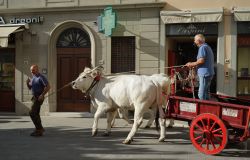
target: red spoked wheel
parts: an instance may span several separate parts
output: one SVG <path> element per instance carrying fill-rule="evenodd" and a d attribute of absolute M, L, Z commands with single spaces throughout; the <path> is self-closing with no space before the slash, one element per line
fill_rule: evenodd
<path fill-rule="evenodd" d="M 194 147 L 201 152 L 207 154 L 217 154 L 221 152 L 226 146 L 228 138 L 228 136 L 227 129 L 222 120 L 221 120 L 215 115 L 209 113 L 205 113 L 197 116 L 192 122 L 190 128 L 190 139 Z"/>

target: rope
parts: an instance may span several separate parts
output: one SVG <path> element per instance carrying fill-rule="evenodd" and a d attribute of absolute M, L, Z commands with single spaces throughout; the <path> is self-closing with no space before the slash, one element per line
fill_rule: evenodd
<path fill-rule="evenodd" d="M 194 89 L 194 81 L 193 77 L 194 79 L 193 75 L 194 77 L 194 73 L 193 69 L 190 68 L 189 72 L 191 73 L 191 84 L 192 90 L 193 98 L 195 98 Z"/>
<path fill-rule="evenodd" d="M 116 74 L 114 75 L 119 74 L 134 73 L 141 71 L 145 71 L 144 70 L 146 71 L 150 69 L 156 70 L 160 69 L 164 68 L 162 69 L 175 68 L 181 68 L 186 66 L 184 65 L 177 65 L 175 66 L 165 67 L 151 68 L 138 70 L 132 71 L 122 72 L 110 74 L 105 74 L 108 75 L 112 75 Z"/>
<path fill-rule="evenodd" d="M 62 87 L 55 91 L 43 97 L 46 98 L 56 93 L 61 91 L 63 89 L 69 86 L 70 86 L 73 81 L 72 81 L 68 83 Z M 163 69 L 170 68 L 178 68 L 186 66 L 184 65 L 177 65 L 175 66 L 167 67 L 155 68 L 152 69 L 158 69 L 165 68 Z M 142 70 L 137 70 L 133 71 L 124 72 L 114 73 L 117 74 L 121 74 L 130 73 L 134 73 L 140 71 L 144 71 Z M 144 69 L 147 70 L 149 69 Z"/>
<path fill-rule="evenodd" d="M 44 98 L 46 98 L 56 93 L 69 86 L 70 86 L 73 81 L 72 81 L 68 83 L 62 87 L 57 90 L 53 92 L 48 94 L 49 95 L 44 96 Z"/>

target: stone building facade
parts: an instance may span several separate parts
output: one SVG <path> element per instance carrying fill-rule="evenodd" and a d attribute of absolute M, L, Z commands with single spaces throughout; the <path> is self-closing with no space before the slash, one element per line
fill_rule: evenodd
<path fill-rule="evenodd" d="M 46 76 L 51 84 L 52 88 L 42 107 L 42 114 L 47 115 L 53 112 L 91 112 L 90 100 L 82 98 L 82 94 L 73 90 L 69 87 L 57 92 L 62 87 L 74 79 L 87 66 L 103 65 L 105 74 L 133 71 L 137 74 L 169 73 L 166 68 L 172 65 L 181 65 L 190 60 L 194 60 L 197 50 L 192 47 L 193 37 L 196 33 L 203 33 L 212 47 L 216 58 L 215 63 L 216 75 L 213 82 L 213 92 L 221 94 L 246 98 L 250 97 L 250 87 L 249 78 L 250 58 L 249 54 L 250 50 L 250 2 L 243 0 L 223 0 L 219 1 L 213 0 L 208 1 L 190 0 L 186 1 L 178 0 L 109 0 L 103 1 L 95 0 L 0 0 L 0 112 L 13 112 L 19 115 L 27 114 L 31 104 L 30 100 L 31 94 L 25 84 L 27 77 L 31 75 L 29 69 L 31 64 L 39 64 L 40 72 Z M 104 9 L 111 6 L 116 15 L 117 22 L 111 36 L 107 36 L 98 30 L 98 16 L 104 13 Z"/>

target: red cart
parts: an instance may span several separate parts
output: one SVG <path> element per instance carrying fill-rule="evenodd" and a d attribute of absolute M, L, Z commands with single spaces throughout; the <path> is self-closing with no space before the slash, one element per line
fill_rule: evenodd
<path fill-rule="evenodd" d="M 233 97 L 219 95 L 215 94 L 211 100 L 200 100 L 196 98 L 190 98 L 183 96 L 179 96 L 176 92 L 176 87 L 178 83 L 171 83 L 171 94 L 167 98 L 168 102 L 165 113 L 167 118 L 170 118 L 189 122 L 190 126 L 189 133 L 190 131 L 190 139 L 194 147 L 203 153 L 208 154 L 217 154 L 221 152 L 226 146 L 228 142 L 239 142 L 246 141 L 250 135 L 250 101 Z M 171 68 L 171 77 L 173 78 L 176 74 L 182 68 Z"/>

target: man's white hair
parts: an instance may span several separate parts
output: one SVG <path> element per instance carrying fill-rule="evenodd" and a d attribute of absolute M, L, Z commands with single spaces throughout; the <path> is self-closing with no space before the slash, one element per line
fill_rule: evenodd
<path fill-rule="evenodd" d="M 203 34 L 199 34 L 195 35 L 195 38 L 200 41 L 200 42 L 205 43 L 205 38 Z"/>

